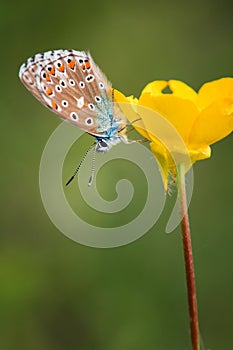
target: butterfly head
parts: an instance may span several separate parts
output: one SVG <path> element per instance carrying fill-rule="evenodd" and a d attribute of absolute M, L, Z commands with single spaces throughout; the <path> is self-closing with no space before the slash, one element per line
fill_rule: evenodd
<path fill-rule="evenodd" d="M 118 135 L 107 138 L 96 138 L 96 151 L 102 153 L 104 153 L 110 150 L 112 146 L 117 144 L 120 143 L 121 139 Z"/>

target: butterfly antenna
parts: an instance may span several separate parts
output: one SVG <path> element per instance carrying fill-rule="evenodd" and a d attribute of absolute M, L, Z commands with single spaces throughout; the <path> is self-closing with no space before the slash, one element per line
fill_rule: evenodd
<path fill-rule="evenodd" d="M 77 174 L 82 164 L 86 158 L 87 155 L 90 151 L 96 144 L 96 142 L 94 142 L 89 148 L 84 155 L 75 171 L 71 178 L 67 181 L 66 186 L 68 186 L 73 180 Z"/>
<path fill-rule="evenodd" d="M 91 186 L 92 183 L 94 178 L 95 170 L 95 165 L 96 149 L 97 147 L 94 148 L 94 149 L 92 161 L 91 174 L 91 175 L 88 182 L 88 186 Z"/>

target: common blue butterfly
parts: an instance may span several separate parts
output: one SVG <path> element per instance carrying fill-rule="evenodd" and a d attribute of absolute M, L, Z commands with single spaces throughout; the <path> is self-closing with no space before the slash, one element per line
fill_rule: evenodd
<path fill-rule="evenodd" d="M 84 51 L 66 50 L 56 50 L 37 54 L 29 59 L 20 67 L 19 76 L 21 80 L 28 90 L 43 104 L 49 108 L 60 117 L 74 124 L 83 130 L 95 137 L 95 141 L 92 146 L 95 152 L 106 152 L 114 145 L 121 141 L 129 143 L 125 134 L 120 134 L 126 127 L 127 123 L 125 118 L 119 107 L 114 103 L 114 91 L 110 83 L 93 60 L 90 53 Z M 81 164 L 80 164 L 72 177 L 67 184 L 75 177 Z"/>

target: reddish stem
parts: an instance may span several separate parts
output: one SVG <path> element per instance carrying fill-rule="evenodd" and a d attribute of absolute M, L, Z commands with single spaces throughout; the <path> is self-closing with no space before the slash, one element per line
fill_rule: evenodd
<path fill-rule="evenodd" d="M 192 346 L 192 350 L 200 350 L 199 339 L 198 313 L 197 306 L 197 302 L 195 280 L 193 257 L 190 230 L 188 214 L 186 198 L 185 177 L 184 165 L 181 165 L 178 171 L 178 190 L 180 202 L 181 215 L 182 219 L 181 224 L 182 237 L 186 275 L 187 292 L 189 309 L 190 326 Z"/>

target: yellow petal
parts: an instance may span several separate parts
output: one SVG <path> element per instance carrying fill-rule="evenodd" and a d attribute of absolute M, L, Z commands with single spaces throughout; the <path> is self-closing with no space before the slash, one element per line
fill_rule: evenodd
<path fill-rule="evenodd" d="M 189 149 L 189 155 L 192 161 L 192 163 L 194 163 L 199 160 L 207 159 L 208 158 L 211 156 L 211 148 L 208 146 L 203 147 L 198 149 Z"/>
<path fill-rule="evenodd" d="M 185 142 L 188 140 L 192 127 L 198 115 L 198 109 L 192 101 L 183 99 L 172 94 L 166 94 L 158 96 L 153 96 L 149 93 L 144 92 L 141 96 L 139 100 L 139 105 L 147 107 L 153 110 L 158 113 L 169 121 L 176 129 Z M 142 120 L 145 117 L 141 114 Z M 153 123 L 153 119 L 151 122 Z"/>
<path fill-rule="evenodd" d="M 139 121 L 135 122 L 135 120 L 140 119 L 140 115 L 137 113 L 137 109 L 138 99 L 131 95 L 131 96 L 127 97 L 119 91 L 115 89 L 114 90 L 114 101 L 117 102 L 120 108 L 124 114 L 125 116 L 129 121 L 141 135 L 145 138 L 149 139 L 149 136 L 147 132 L 143 122 Z"/>
<path fill-rule="evenodd" d="M 199 115 L 196 121 L 193 126 L 189 141 L 189 145 L 197 145 L 198 147 L 206 145 L 210 145 L 216 142 L 225 137 L 233 131 L 233 98 L 224 98 L 213 102 L 210 106 L 206 107 Z"/>
<path fill-rule="evenodd" d="M 171 80 L 168 82 L 168 86 L 169 86 L 171 90 L 173 95 L 181 98 L 193 101 L 194 105 L 195 103 L 196 105 L 197 95 L 196 91 L 186 84 L 180 81 L 176 80 Z"/>
<path fill-rule="evenodd" d="M 201 87 L 198 93 L 198 97 L 197 102 L 199 107 L 202 109 L 214 102 L 214 100 L 226 97 L 233 98 L 233 78 L 222 78 L 217 80 L 206 83 Z"/>
<path fill-rule="evenodd" d="M 146 85 L 146 86 L 143 90 L 141 94 L 141 95 L 145 93 L 149 93 L 154 96 L 161 95 L 163 90 L 168 86 L 168 82 L 163 80 L 156 80 L 158 81 L 154 81 Z"/>
<path fill-rule="evenodd" d="M 184 83 L 176 80 L 164 81 L 154 81 L 146 86 L 138 100 L 132 96 L 126 97 L 115 89 L 114 99 L 119 103 L 120 107 L 127 118 L 140 133 L 151 141 L 150 147 L 158 162 L 164 186 L 166 192 L 168 189 L 168 177 L 170 173 L 176 179 L 176 166 L 181 163 L 185 164 L 185 170 L 187 171 L 193 163 L 199 160 L 209 158 L 211 154 L 211 150 L 209 145 L 225 137 L 233 131 L 233 78 L 223 78 L 212 82 L 204 84 L 197 94 L 194 90 Z M 170 87 L 171 93 L 165 93 L 165 87 Z M 140 121 L 136 121 L 140 116 Z"/>
<path fill-rule="evenodd" d="M 119 91 L 115 89 L 114 90 L 114 101 L 120 108 L 126 118 L 131 122 L 132 122 L 137 119 L 138 119 L 138 116 L 136 108 L 137 102 L 138 104 L 138 99 L 133 97 L 134 96 L 127 97 L 122 93 Z"/>
<path fill-rule="evenodd" d="M 132 106 L 133 107 L 138 104 L 138 99 L 132 95 L 131 95 L 127 97 L 121 92 L 120 91 L 116 89 L 111 89 L 111 94 L 113 90 L 114 90 L 114 102 L 121 103 L 130 103 Z"/>
<path fill-rule="evenodd" d="M 152 96 L 158 96 L 163 94 L 167 94 L 164 91 L 166 87 L 170 88 L 172 94 L 176 96 L 181 98 L 190 100 L 196 103 L 197 95 L 197 93 L 190 87 L 186 84 L 180 81 L 176 80 L 165 81 L 163 80 L 159 80 L 150 83 L 146 85 L 141 94 L 146 93 L 151 93 Z"/>
<path fill-rule="evenodd" d="M 168 190 L 168 185 L 169 175 L 170 173 L 174 180 L 176 179 L 176 168 L 178 164 L 175 164 L 173 157 L 172 159 L 172 154 L 168 152 L 165 146 L 159 142 L 151 142 L 150 145 L 151 150 L 153 153 L 158 163 L 164 187 L 165 192 L 169 191 Z M 196 161 L 205 159 L 210 157 L 211 155 L 211 148 L 208 146 L 205 147 L 197 149 L 190 149 L 188 150 L 191 161 L 188 165 L 186 162 L 185 171 L 186 172 L 190 169 L 191 165 L 195 163 Z"/>
<path fill-rule="evenodd" d="M 160 143 L 151 142 L 150 145 L 151 150 L 155 156 L 155 157 L 158 162 L 159 168 L 164 186 L 164 189 L 166 193 L 168 190 L 168 185 L 169 169 L 170 171 L 169 166 L 168 155 L 165 147 Z"/>
<path fill-rule="evenodd" d="M 132 95 L 125 97 L 127 98 L 127 102 L 131 103 L 136 108 L 137 103 L 138 105 L 138 98 L 137 98 Z"/>
<path fill-rule="evenodd" d="M 116 89 L 111 89 L 111 94 L 114 90 L 114 101 L 117 102 L 127 103 L 128 101 L 126 96 L 118 90 Z"/>

